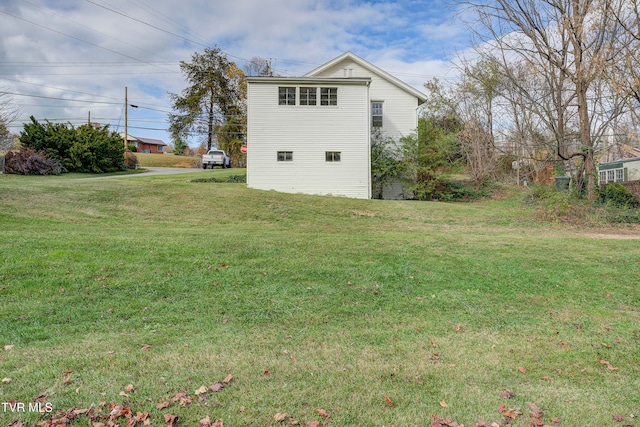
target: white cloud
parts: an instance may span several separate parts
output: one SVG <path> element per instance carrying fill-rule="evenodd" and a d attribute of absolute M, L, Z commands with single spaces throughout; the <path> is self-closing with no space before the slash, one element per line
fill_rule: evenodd
<path fill-rule="evenodd" d="M 288 75 L 300 75 L 346 51 L 352 51 L 417 88 L 434 76 L 445 78 L 449 74 L 446 49 L 460 34 L 439 8 L 426 9 L 422 2 L 410 1 L 320 0 L 235 0 L 229 1 L 191 0 L 176 7 L 176 0 L 103 0 L 67 1 L 27 0 L 0 4 L 0 84 L 6 91 L 28 95 L 81 100 L 95 100 L 94 104 L 13 95 L 14 102 L 21 106 L 22 121 L 33 115 L 39 119 L 71 119 L 77 125 L 91 112 L 92 117 L 114 125 L 123 123 L 124 87 L 128 86 L 129 102 L 153 109 L 170 111 L 170 102 L 167 92 L 179 92 L 185 84 L 178 67 L 178 61 L 189 61 L 192 54 L 217 45 L 242 67 L 245 61 L 255 56 L 272 58 L 275 70 Z M 155 118 L 153 122 L 140 122 L 140 127 L 166 129 L 166 114 L 141 108 L 130 112 L 130 120 Z M 170 140 L 166 132 L 144 129 L 144 136 Z"/>

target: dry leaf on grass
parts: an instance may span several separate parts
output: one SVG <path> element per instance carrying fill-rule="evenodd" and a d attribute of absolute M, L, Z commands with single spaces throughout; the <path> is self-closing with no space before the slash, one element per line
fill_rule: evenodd
<path fill-rule="evenodd" d="M 167 427 L 174 427 L 177 423 L 179 420 L 179 416 L 174 415 L 170 414 L 164 414 L 164 419 L 167 424 Z"/>

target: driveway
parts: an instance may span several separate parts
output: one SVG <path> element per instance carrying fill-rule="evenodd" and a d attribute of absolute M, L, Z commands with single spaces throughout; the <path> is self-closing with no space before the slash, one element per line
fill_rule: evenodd
<path fill-rule="evenodd" d="M 133 174 L 115 175 L 94 177 L 86 178 L 81 178 L 88 180 L 104 179 L 115 178 L 129 178 L 141 176 L 154 176 L 163 175 L 186 174 L 196 172 L 202 172 L 205 170 L 198 168 L 186 168 L 164 167 L 145 167 L 146 171 L 141 173 Z"/>

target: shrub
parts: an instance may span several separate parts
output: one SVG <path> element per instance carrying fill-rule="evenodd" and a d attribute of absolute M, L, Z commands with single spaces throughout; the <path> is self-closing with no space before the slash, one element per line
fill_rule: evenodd
<path fill-rule="evenodd" d="M 136 155 L 132 152 L 128 150 L 125 154 L 124 162 L 127 168 L 130 169 L 135 169 L 138 164 L 138 160 Z"/>
<path fill-rule="evenodd" d="M 59 175 L 64 170 L 59 161 L 53 158 L 47 158 L 43 152 L 39 152 L 33 149 L 25 149 L 23 148 L 17 151 L 11 151 L 6 154 L 5 159 L 5 167 L 6 173 L 11 174 L 34 175 Z"/>
<path fill-rule="evenodd" d="M 635 208 L 640 206 L 640 203 L 633 192 L 618 182 L 606 185 L 600 188 L 599 193 L 599 198 L 602 203 L 619 208 Z"/>
<path fill-rule="evenodd" d="M 45 152 L 48 157 L 57 159 L 66 171 L 73 172 L 104 173 L 117 171 L 124 168 L 123 157 L 124 152 L 123 141 L 120 136 L 109 131 L 107 126 L 98 128 L 88 125 L 83 125 L 77 128 L 70 125 L 49 123 L 41 124 L 32 115 L 30 123 L 24 125 L 24 129 L 20 136 L 20 140 L 23 146 L 41 152 Z"/>

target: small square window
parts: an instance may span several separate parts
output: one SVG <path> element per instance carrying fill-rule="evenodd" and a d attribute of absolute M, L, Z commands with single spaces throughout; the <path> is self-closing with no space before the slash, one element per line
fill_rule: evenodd
<path fill-rule="evenodd" d="M 296 87 L 279 87 L 278 98 L 279 105 L 295 105 L 296 93 Z"/>
<path fill-rule="evenodd" d="M 321 88 L 321 105 L 324 106 L 337 106 L 337 88 Z"/>
<path fill-rule="evenodd" d="M 317 105 L 317 88 L 311 87 L 300 87 L 300 105 L 313 105 L 313 106 Z"/>
<path fill-rule="evenodd" d="M 278 151 L 277 154 L 277 161 L 281 162 L 284 161 L 292 161 L 293 159 L 293 152 L 291 151 Z"/>
<path fill-rule="evenodd" d="M 325 152 L 325 158 L 326 162 L 340 162 L 341 160 L 341 152 L 330 151 L 326 151 L 328 152 Z"/>

